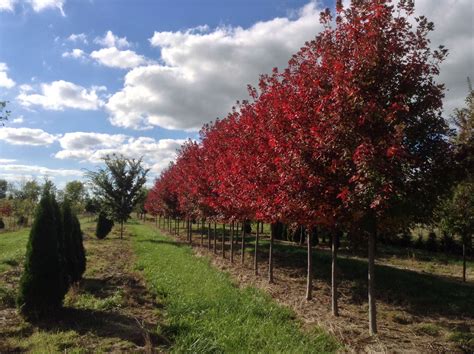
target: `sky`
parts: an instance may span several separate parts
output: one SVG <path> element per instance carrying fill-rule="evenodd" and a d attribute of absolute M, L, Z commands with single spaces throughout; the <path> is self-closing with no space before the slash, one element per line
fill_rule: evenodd
<path fill-rule="evenodd" d="M 326 7 L 334 8 L 333 0 L 318 1 L 302 0 L 59 0 L 0 0 L 0 101 L 7 101 L 11 117 L 0 130 L 0 177 L 13 182 L 33 178 L 41 180 L 46 176 L 61 187 L 68 181 L 83 178 L 84 171 L 97 169 L 106 154 L 117 153 L 130 157 L 143 157 L 151 181 L 174 159 L 177 149 L 187 139 L 197 139 L 199 128 L 204 124 L 226 115 L 237 100 L 247 99 L 247 85 L 257 83 L 260 74 L 269 73 L 273 67 L 284 68 L 292 54 L 320 32 L 319 13 Z M 433 47 L 444 44 L 451 52 L 442 67 L 438 82 L 446 83 L 445 116 L 449 116 L 455 107 L 462 107 L 468 91 L 466 77 L 474 78 L 474 0 L 415 0 L 416 13 L 425 15 L 436 24 L 431 38 Z"/>

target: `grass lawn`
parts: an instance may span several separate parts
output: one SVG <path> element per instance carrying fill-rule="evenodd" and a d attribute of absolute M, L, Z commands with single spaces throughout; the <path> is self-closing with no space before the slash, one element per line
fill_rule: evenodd
<path fill-rule="evenodd" d="M 148 284 L 164 306 L 165 324 L 162 334 L 172 340 L 172 351 L 211 352 L 288 352 L 294 353 L 315 352 L 333 352 L 341 346 L 333 338 L 321 330 L 315 330 L 310 333 L 303 333 L 300 324 L 295 319 L 295 315 L 288 309 L 277 304 L 261 291 L 251 287 L 241 289 L 235 286 L 227 275 L 213 268 L 207 258 L 194 258 L 190 247 L 181 245 L 158 233 L 149 226 L 136 224 L 128 227 L 132 234 L 134 249 L 137 255 L 137 268 L 144 272 Z"/>

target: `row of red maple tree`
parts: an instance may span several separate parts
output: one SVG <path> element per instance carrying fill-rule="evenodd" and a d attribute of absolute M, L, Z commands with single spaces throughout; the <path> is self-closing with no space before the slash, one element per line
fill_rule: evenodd
<path fill-rule="evenodd" d="M 415 18 L 413 0 L 353 0 L 350 6 L 344 7 L 338 0 L 334 16 L 328 9 L 320 15 L 324 30 L 292 57 L 284 71 L 274 69 L 271 75 L 262 75 L 257 88 L 249 87 L 250 100 L 239 103 L 224 119 L 219 119 L 201 128 L 199 141 L 189 141 L 183 145 L 175 162 L 160 175 L 149 195 L 145 206 L 149 213 L 168 217 L 229 223 L 249 220 L 270 223 L 280 222 L 330 230 L 335 238 L 342 232 L 360 232 L 368 237 L 368 293 L 370 333 L 377 333 L 374 291 L 374 258 L 377 233 L 395 225 L 418 222 L 429 215 L 446 183 L 446 173 L 452 154 L 448 139 L 448 128 L 442 116 L 443 86 L 434 81 L 439 73 L 439 66 L 448 52 L 443 48 L 432 50 L 428 36 L 434 26 L 424 17 Z M 337 316 L 336 260 L 337 248 L 333 245 L 333 312 Z M 311 243 L 308 239 L 308 282 L 307 297 L 311 299 Z"/>

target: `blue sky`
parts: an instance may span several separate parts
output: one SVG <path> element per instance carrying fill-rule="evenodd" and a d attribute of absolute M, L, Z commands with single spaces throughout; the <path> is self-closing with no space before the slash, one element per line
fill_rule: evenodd
<path fill-rule="evenodd" d="M 176 148 L 187 138 L 195 138 L 199 127 L 204 123 L 226 114 L 235 100 L 246 98 L 246 84 L 255 84 L 259 74 L 270 71 L 273 66 L 283 67 L 291 55 L 307 40 L 315 36 L 321 28 L 318 22 L 318 13 L 331 3 L 291 0 L 161 1 L 141 0 L 0 0 L 0 100 L 8 100 L 11 118 L 0 131 L 0 177 L 13 181 L 47 175 L 61 186 L 68 180 L 81 179 L 82 168 L 95 168 L 105 153 L 117 152 L 132 156 L 144 156 L 145 163 L 152 169 L 152 178 L 173 159 Z M 429 16 L 440 27 L 433 37 L 434 45 L 444 44 L 452 51 L 440 78 L 450 88 L 445 103 L 447 112 L 460 105 L 466 94 L 466 75 L 474 76 L 472 65 L 474 61 L 473 4 L 471 0 L 417 0 L 419 12 Z"/>

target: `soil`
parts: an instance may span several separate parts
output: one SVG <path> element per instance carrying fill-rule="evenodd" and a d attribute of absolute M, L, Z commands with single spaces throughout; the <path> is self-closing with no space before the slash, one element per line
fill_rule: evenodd
<path fill-rule="evenodd" d="M 156 333 L 162 319 L 159 312 L 160 306 L 145 288 L 145 283 L 141 274 L 133 270 L 134 258 L 129 235 L 125 236 L 123 240 L 119 240 L 117 234 L 112 234 L 103 240 L 98 240 L 86 231 L 85 242 L 88 266 L 83 280 L 69 291 L 66 297 L 64 308 L 51 319 L 46 319 L 33 324 L 25 322 L 16 311 L 14 301 L 0 306 L 0 339 L 0 352 L 25 351 L 29 349 L 25 344 L 30 336 L 39 332 L 54 334 L 59 332 L 74 331 L 78 336 L 73 343 L 56 343 L 63 351 L 70 346 L 88 351 L 98 350 L 110 352 L 165 352 L 169 345 L 169 341 Z M 15 290 L 23 266 L 17 266 L 0 275 L 0 284 Z M 112 303 L 111 308 L 93 307 L 94 302 L 109 299 L 115 294 L 119 294 L 119 300 Z M 92 302 L 80 302 L 84 297 Z"/>
<path fill-rule="evenodd" d="M 252 247 L 248 246 L 244 265 L 241 264 L 240 245 L 235 245 L 234 264 L 229 261 L 229 249 L 226 250 L 226 258 L 222 258 L 220 248 L 220 239 L 217 245 L 218 249 L 216 254 L 207 248 L 207 241 L 205 237 L 202 248 L 200 236 L 193 234 L 193 249 L 197 256 L 209 257 L 215 267 L 230 274 L 238 286 L 252 286 L 262 289 L 279 303 L 294 310 L 298 318 L 302 321 L 304 329 L 310 331 L 317 326 L 331 333 L 345 346 L 343 351 L 353 352 L 422 353 L 461 353 L 472 352 L 472 347 L 460 346 L 448 339 L 451 331 L 460 328 L 472 334 L 474 323 L 471 316 L 452 316 L 444 317 L 437 314 L 419 314 L 408 311 L 403 305 L 398 306 L 378 299 L 377 306 L 378 335 L 370 336 L 368 332 L 368 308 L 366 299 L 361 295 L 354 294 L 354 282 L 341 279 L 338 285 L 339 300 L 339 317 L 334 317 L 331 312 L 331 288 L 327 281 L 313 278 L 313 299 L 309 301 L 305 300 L 306 288 L 306 264 L 304 259 L 296 260 L 289 255 L 274 253 L 274 284 L 269 284 L 267 279 L 268 263 L 266 254 L 259 254 L 259 275 L 254 275 Z M 179 242 L 188 243 L 183 234 L 178 237 Z M 434 331 L 429 330 L 434 327 Z"/>

